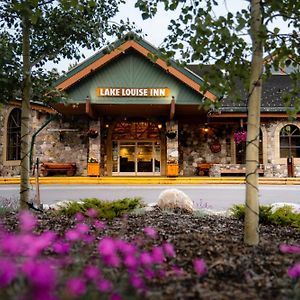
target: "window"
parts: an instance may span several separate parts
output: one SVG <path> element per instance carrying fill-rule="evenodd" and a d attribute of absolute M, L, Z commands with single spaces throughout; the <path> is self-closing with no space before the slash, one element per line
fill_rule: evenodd
<path fill-rule="evenodd" d="M 8 118 L 7 129 L 7 137 L 6 160 L 20 160 L 20 148 L 21 126 L 21 110 L 18 108 L 14 108 L 11 112 Z"/>
<path fill-rule="evenodd" d="M 236 142 L 236 163 L 239 164 L 246 164 L 246 142 L 244 141 L 241 142 L 237 144 Z M 258 156 L 259 154 L 259 164 L 263 164 L 263 149 L 262 136 L 262 132 L 260 128 L 259 145 L 259 151 Z"/>
<path fill-rule="evenodd" d="M 287 125 L 281 129 L 280 134 L 280 156 L 281 158 L 292 157 L 300 157 L 300 131 L 298 127 L 294 125 Z"/>

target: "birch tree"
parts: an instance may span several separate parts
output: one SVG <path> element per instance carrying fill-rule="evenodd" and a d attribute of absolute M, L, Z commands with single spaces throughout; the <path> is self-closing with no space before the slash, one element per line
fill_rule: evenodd
<path fill-rule="evenodd" d="M 21 116 L 21 162 L 20 205 L 22 209 L 27 208 L 29 199 L 29 181 L 30 167 L 29 163 L 31 134 L 30 130 L 31 114 L 30 100 L 32 99 L 32 73 L 37 69 L 42 68 L 47 61 L 59 62 L 61 58 L 81 58 L 81 49 L 85 47 L 93 50 L 98 49 L 103 45 L 107 36 L 124 30 L 126 24 L 122 21 L 117 27 L 114 23 L 110 23 L 110 19 L 117 13 L 119 4 L 125 2 L 121 0 L 21 0 L 0 0 L 0 34 L 1 46 L 0 50 L 10 51 L 0 58 L 0 64 L 3 68 L 0 73 L 0 80 L 1 86 L 5 92 L 2 96 L 10 100 L 18 96 L 22 99 Z"/>
<path fill-rule="evenodd" d="M 158 10 L 162 9 L 174 11 L 174 16 L 169 25 L 169 35 L 165 38 L 163 50 L 167 56 L 172 57 L 179 52 L 182 59 L 181 63 L 189 63 L 210 64 L 211 68 L 204 73 L 203 77 L 208 84 L 203 89 L 211 88 L 220 94 L 239 100 L 241 96 L 236 85 L 238 78 L 248 92 L 247 103 L 248 111 L 246 153 L 246 180 L 244 242 L 249 245 L 257 245 L 259 241 L 259 210 L 258 187 L 258 175 L 259 161 L 258 157 L 259 143 L 260 113 L 262 81 L 271 73 L 271 68 L 278 69 L 286 62 L 288 57 L 295 70 L 289 75 L 294 81 L 294 89 L 284 95 L 283 99 L 290 117 L 295 116 L 299 110 L 299 83 L 300 79 L 299 66 L 300 42 L 299 38 L 300 26 L 300 2 L 296 0 L 250 0 L 246 1 L 196 0 L 189 1 L 181 0 L 137 0 L 135 5 L 141 10 L 143 19 L 154 17 Z M 276 24 L 277 20 L 289 28 L 288 32 L 283 32 Z M 245 8 L 239 10 L 233 9 L 236 2 L 244 3 Z M 215 10 L 220 4 L 224 5 L 224 12 L 218 15 Z M 221 102 L 207 104 L 217 109 Z M 270 64 L 264 64 L 264 56 L 269 56 Z"/>

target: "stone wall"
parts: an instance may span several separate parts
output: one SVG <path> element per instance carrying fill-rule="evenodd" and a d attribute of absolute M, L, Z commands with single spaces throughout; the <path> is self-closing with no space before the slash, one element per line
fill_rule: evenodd
<path fill-rule="evenodd" d="M 41 163 L 44 162 L 67 162 L 76 163 L 77 168 L 76 175 L 79 176 L 87 176 L 87 163 L 89 139 L 87 135 L 89 127 L 88 121 L 85 119 L 76 117 L 72 119 L 63 121 L 59 120 L 53 121 L 46 126 L 37 136 L 34 151 L 34 158 L 39 157 Z M 33 119 L 33 129 L 36 130 L 46 122 L 47 116 L 43 115 L 42 117 Z"/>
<path fill-rule="evenodd" d="M 196 124 L 179 124 L 179 132 L 180 174 L 184 176 L 193 176 L 197 174 L 197 170 L 196 168 L 198 163 L 231 163 L 231 151 L 229 139 L 230 141 L 230 132 L 232 131 L 227 128 L 214 129 L 208 127 L 208 132 L 205 132 L 203 126 Z M 213 144 L 219 144 L 220 150 L 219 152 L 214 153 Z"/>

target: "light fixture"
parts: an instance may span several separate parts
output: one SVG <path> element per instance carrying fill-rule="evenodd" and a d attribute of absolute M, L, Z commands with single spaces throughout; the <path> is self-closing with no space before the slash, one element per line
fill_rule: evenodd
<path fill-rule="evenodd" d="M 209 124 L 205 123 L 204 131 L 206 134 L 209 130 L 208 125 Z"/>
<path fill-rule="evenodd" d="M 162 128 L 162 124 L 158 124 L 157 128 L 158 127 L 160 130 Z"/>
<path fill-rule="evenodd" d="M 105 128 L 108 128 L 109 126 L 110 125 L 106 123 L 105 126 Z"/>

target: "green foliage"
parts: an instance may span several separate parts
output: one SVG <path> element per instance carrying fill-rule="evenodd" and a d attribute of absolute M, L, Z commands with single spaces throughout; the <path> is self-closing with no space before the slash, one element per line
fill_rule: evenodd
<path fill-rule="evenodd" d="M 288 113 L 293 117 L 300 109 L 300 88 L 299 84 L 300 72 L 299 56 L 300 42 L 299 38 L 300 24 L 299 20 L 300 2 L 292 0 L 277 1 L 277 0 L 260 1 L 263 22 L 258 32 L 253 32 L 251 25 L 251 11 L 253 3 L 249 1 L 239 1 L 244 3 L 243 8 L 238 11 L 234 10 L 232 6 L 226 5 L 226 1 L 216 0 L 200 0 L 196 1 L 176 0 L 136 0 L 135 6 L 141 10 L 144 18 L 153 18 L 158 10 L 159 4 L 163 4 L 166 11 L 173 10 L 175 14 L 168 27 L 169 34 L 164 41 L 165 53 L 172 54 L 174 50 L 178 51 L 182 59 L 185 63 L 199 64 L 199 71 L 204 63 L 211 67 L 202 74 L 203 79 L 211 84 L 204 89 L 213 89 L 218 94 L 225 95 L 233 100 L 240 100 L 242 96 L 238 93 L 243 86 L 247 91 L 249 88 L 250 64 L 252 48 L 246 38 L 255 36 L 264 44 L 265 52 L 268 57 L 263 78 L 270 76 L 272 71 L 287 69 L 282 67 L 282 63 L 289 59 L 293 68 L 287 75 L 295 82 L 291 90 L 284 92 L 283 100 Z M 284 22 L 289 28 L 288 32 L 284 32 L 274 24 L 278 21 Z M 225 11 L 223 7 L 222 15 L 214 13 L 225 3 Z"/>
<path fill-rule="evenodd" d="M 259 222 L 262 224 L 272 224 L 280 226 L 289 226 L 294 227 L 300 230 L 300 213 L 296 213 L 292 211 L 292 207 L 288 205 L 277 209 L 272 213 L 272 206 L 268 205 L 266 206 L 259 206 Z M 230 210 L 233 216 L 239 219 L 244 219 L 245 215 L 245 205 L 234 205 Z"/>
<path fill-rule="evenodd" d="M 77 212 L 86 213 L 88 209 L 92 208 L 96 210 L 98 214 L 98 217 L 105 219 L 112 219 L 117 217 L 121 217 L 122 215 L 133 211 L 144 206 L 140 198 L 126 198 L 114 201 L 103 201 L 96 198 L 88 198 L 78 202 L 72 202 L 56 211 L 55 213 L 62 214 L 70 217 L 74 216 Z"/>

